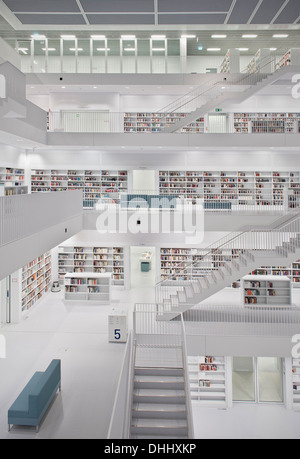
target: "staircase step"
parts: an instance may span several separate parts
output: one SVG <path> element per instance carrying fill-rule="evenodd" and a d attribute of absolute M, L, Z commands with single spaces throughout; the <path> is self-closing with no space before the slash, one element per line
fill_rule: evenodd
<path fill-rule="evenodd" d="M 163 419 L 141 418 L 132 418 L 132 423 L 131 430 L 132 434 L 142 434 L 144 433 L 148 435 L 160 435 L 164 434 L 179 437 L 182 435 L 187 435 L 188 433 L 187 423 L 186 420 Z"/>
<path fill-rule="evenodd" d="M 170 368 L 164 367 L 136 367 L 135 370 L 135 375 L 149 375 L 172 376 L 183 376 L 183 369 L 181 368 L 176 368 L 168 367 Z"/>
<path fill-rule="evenodd" d="M 153 389 L 134 389 L 133 398 L 134 403 L 173 403 L 177 404 L 180 403 L 185 402 L 185 390 L 167 390 L 157 389 L 159 390 Z"/>
<path fill-rule="evenodd" d="M 134 381 L 134 387 L 137 388 L 160 389 L 164 390 L 167 389 L 184 390 L 184 378 L 175 376 L 166 376 L 138 375 L 140 376 L 135 376 Z"/>
<path fill-rule="evenodd" d="M 153 404 L 149 403 L 134 403 L 133 406 L 132 416 L 135 417 L 150 418 L 154 418 L 159 419 L 157 418 L 168 419 L 186 419 L 186 408 L 184 403 L 180 404 L 161 404 L 157 403 Z"/>

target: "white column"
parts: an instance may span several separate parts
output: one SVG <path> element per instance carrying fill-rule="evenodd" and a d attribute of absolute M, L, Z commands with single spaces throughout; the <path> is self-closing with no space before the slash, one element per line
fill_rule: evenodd
<path fill-rule="evenodd" d="M 180 55 L 181 69 L 181 73 L 185 73 L 186 72 L 187 60 L 187 38 L 185 37 L 181 37 L 180 40 Z"/>

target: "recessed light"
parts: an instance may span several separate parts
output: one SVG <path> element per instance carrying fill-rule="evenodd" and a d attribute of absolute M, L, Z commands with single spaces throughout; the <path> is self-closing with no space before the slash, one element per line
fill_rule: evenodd
<path fill-rule="evenodd" d="M 207 48 L 207 52 L 208 51 L 212 52 L 221 51 L 221 48 Z"/>
<path fill-rule="evenodd" d="M 273 38 L 286 38 L 290 35 L 286 34 L 275 34 L 274 33 Z"/>
<path fill-rule="evenodd" d="M 56 48 L 49 48 L 48 47 L 48 51 L 56 51 Z M 46 51 L 47 49 L 47 48 L 42 48 L 43 51 Z"/>
<path fill-rule="evenodd" d="M 191 38 L 196 38 L 196 35 L 181 35 L 181 38 L 188 38 L 186 39 Z"/>
<path fill-rule="evenodd" d="M 45 37 L 47 36 L 38 34 L 34 34 L 30 36 L 34 39 L 36 39 L 43 40 L 47 38 Z"/>
<path fill-rule="evenodd" d="M 97 86 L 94 86 L 93 89 L 97 89 Z"/>
<path fill-rule="evenodd" d="M 166 36 L 164 35 L 151 35 L 151 38 L 157 40 L 161 40 L 166 38 Z"/>
<path fill-rule="evenodd" d="M 210 36 L 212 37 L 210 38 L 227 38 L 227 35 L 223 34 L 215 34 Z"/>
<path fill-rule="evenodd" d="M 74 35 L 61 35 L 61 38 L 65 40 L 73 40 L 77 37 Z"/>
<path fill-rule="evenodd" d="M 61 89 L 65 89 L 67 87 L 63 86 L 62 85 Z"/>
<path fill-rule="evenodd" d="M 152 48 L 152 51 L 165 51 L 165 48 Z"/>
<path fill-rule="evenodd" d="M 270 51 L 276 51 L 278 49 L 276 48 L 270 48 Z"/>
<path fill-rule="evenodd" d="M 97 51 L 107 51 L 105 50 L 110 51 L 110 48 L 97 48 Z"/>
<path fill-rule="evenodd" d="M 83 51 L 83 48 L 69 48 L 70 51 L 77 51 L 75 50 L 79 51 Z"/>
<path fill-rule="evenodd" d="M 242 51 L 249 51 L 249 48 L 236 48 L 237 50 Z"/>
<path fill-rule="evenodd" d="M 134 51 L 137 49 L 133 48 L 124 48 L 124 51 Z"/>
<path fill-rule="evenodd" d="M 243 37 L 241 38 L 257 38 L 258 36 L 259 35 L 251 34 L 245 34 L 241 36 Z"/>
<path fill-rule="evenodd" d="M 91 35 L 91 38 L 95 40 L 102 40 L 106 39 L 106 36 L 104 35 Z"/>

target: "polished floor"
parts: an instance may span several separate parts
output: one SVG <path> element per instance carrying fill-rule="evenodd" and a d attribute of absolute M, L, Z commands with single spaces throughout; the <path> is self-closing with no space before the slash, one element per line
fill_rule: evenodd
<path fill-rule="evenodd" d="M 113 305 L 127 309 L 129 314 L 129 328 L 131 324 L 131 312 L 135 302 L 153 302 L 153 273 L 140 273 L 137 263 L 135 267 L 136 282 L 129 291 L 115 290 L 113 294 L 113 304 L 109 306 L 100 306 L 85 304 L 65 304 L 61 293 L 50 293 L 18 324 L 5 325 L 0 328 L 0 333 L 6 338 L 6 359 L 0 359 L 0 439 L 106 439 L 124 352 L 125 344 L 108 342 L 108 315 Z M 235 404 L 230 410 L 221 410 L 216 408 L 194 407 L 195 438 L 300 438 L 300 413 L 286 410 L 283 405 L 246 404 Z M 45 369 L 53 358 L 62 359 L 62 390 L 56 397 L 42 423 L 37 434 L 33 428 L 14 426 L 10 432 L 7 431 L 7 410 L 26 383 L 35 371 Z M 232 290 L 227 290 L 226 296 L 231 296 Z M 221 294 L 224 301 L 224 290 Z"/>

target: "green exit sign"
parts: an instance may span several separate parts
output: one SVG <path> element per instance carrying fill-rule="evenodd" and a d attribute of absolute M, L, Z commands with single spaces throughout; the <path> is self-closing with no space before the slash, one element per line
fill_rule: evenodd
<path fill-rule="evenodd" d="M 222 109 L 220 108 L 216 108 L 215 111 L 218 112 L 222 112 Z"/>

